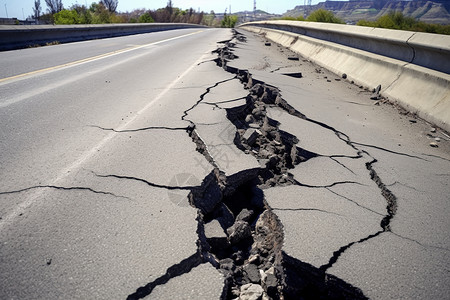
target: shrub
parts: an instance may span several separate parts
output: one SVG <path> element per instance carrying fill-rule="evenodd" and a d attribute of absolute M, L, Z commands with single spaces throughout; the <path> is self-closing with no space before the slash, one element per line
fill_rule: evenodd
<path fill-rule="evenodd" d="M 297 21 L 305 21 L 305 18 L 303 16 L 299 16 L 297 17 L 283 17 L 279 20 Z"/>
<path fill-rule="evenodd" d="M 61 11 L 55 14 L 54 15 L 54 20 L 55 24 L 65 24 L 63 25 L 70 24 L 80 24 L 81 22 L 80 18 L 78 14 L 75 10 L 61 10 Z"/>
<path fill-rule="evenodd" d="M 221 23 L 221 27 L 226 28 L 234 28 L 238 20 L 238 17 L 233 15 L 225 15 Z"/>
<path fill-rule="evenodd" d="M 148 12 L 143 14 L 139 17 L 138 22 L 141 23 L 154 23 L 154 20 Z"/>
<path fill-rule="evenodd" d="M 333 23 L 343 24 L 344 22 L 340 19 L 338 18 L 330 11 L 322 9 L 321 9 L 314 11 L 308 16 L 306 20 L 309 21 L 314 22 Z"/>
<path fill-rule="evenodd" d="M 450 25 L 429 24 L 422 22 L 410 17 L 406 17 L 400 12 L 391 12 L 379 18 L 375 21 L 360 20 L 357 24 L 359 26 L 375 27 L 379 28 L 394 29 L 411 31 L 433 33 L 450 35 Z"/>

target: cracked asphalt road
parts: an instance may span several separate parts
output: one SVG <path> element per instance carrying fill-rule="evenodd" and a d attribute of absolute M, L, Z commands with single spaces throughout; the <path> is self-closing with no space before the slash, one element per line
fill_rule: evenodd
<path fill-rule="evenodd" d="M 431 126 L 381 101 L 374 105 L 369 93 L 302 59 L 294 61 L 287 58 L 294 54 L 251 34 L 233 36 L 229 30 L 183 30 L 0 53 L 0 62 L 6 70 L 0 82 L 0 163 L 0 299 L 80 298 L 85 299 L 247 299 L 252 292 L 256 299 L 328 299 L 404 299 L 445 298 L 449 293 L 449 209 L 450 143 L 445 131 L 430 132 Z M 19 56 L 34 64 L 15 66 L 12 60 Z M 86 62 L 63 68 L 57 65 L 88 58 Z M 428 145 L 436 136 L 441 139 L 438 149 Z M 52 69 L 19 76 L 48 66 Z M 103 53 L 110 53 L 100 60 L 90 58 Z M 52 55 L 55 59 L 45 64 Z"/>

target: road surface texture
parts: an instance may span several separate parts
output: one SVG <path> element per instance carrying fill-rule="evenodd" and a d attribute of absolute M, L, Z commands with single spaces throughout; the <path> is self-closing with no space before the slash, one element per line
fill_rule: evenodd
<path fill-rule="evenodd" d="M 448 134 L 402 111 L 364 90 L 253 34 L 213 29 L 171 31 L 0 53 L 1 78 L 0 83 L 0 299 L 408 299 L 445 299 L 449 295 L 450 269 L 449 205 L 450 149 Z"/>

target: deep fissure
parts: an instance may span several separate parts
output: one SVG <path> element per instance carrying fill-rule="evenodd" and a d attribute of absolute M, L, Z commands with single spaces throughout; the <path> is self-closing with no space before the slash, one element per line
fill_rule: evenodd
<path fill-rule="evenodd" d="M 214 51 L 218 56 L 214 63 L 236 77 L 216 83 L 207 89 L 193 106 L 184 112 L 182 119 L 191 122 L 187 132 L 197 146 L 196 150 L 203 155 L 213 168 L 198 187 L 189 187 L 189 203 L 198 210 L 198 235 L 198 253 L 168 269 L 165 275 L 141 288 L 142 296 L 149 295 L 155 286 L 166 283 L 170 278 L 184 274 L 202 263 L 210 263 L 225 275 L 225 284 L 221 299 L 236 299 L 250 285 L 258 286 L 267 299 L 366 299 L 361 290 L 326 272 L 338 259 L 340 255 L 354 244 L 364 242 L 390 229 L 390 222 L 396 211 L 396 198 L 385 186 L 373 168 L 374 159 L 366 165 L 371 177 L 377 184 L 388 203 L 387 214 L 380 223 L 382 230 L 357 241 L 348 244 L 335 251 L 328 264 L 319 268 L 314 267 L 288 255 L 282 249 L 284 236 L 282 224 L 265 200 L 263 190 L 274 186 L 301 185 L 288 171 L 295 166 L 319 155 L 296 146 L 299 141 L 295 136 L 279 129 L 279 123 L 267 116 L 267 107 L 279 107 L 290 114 L 331 130 L 342 140 L 358 152 L 358 156 L 353 159 L 361 158 L 363 153 L 370 154 L 357 148 L 347 135 L 324 123 L 308 118 L 285 101 L 277 88 L 254 79 L 249 72 L 228 66 L 227 61 L 238 58 L 233 52 L 234 43 L 230 40 L 221 42 L 224 46 Z M 195 123 L 187 119 L 189 112 L 202 102 L 206 95 L 215 87 L 224 82 L 238 78 L 249 92 L 244 106 L 226 109 L 228 119 L 237 127 L 234 142 L 236 147 L 245 153 L 254 155 L 262 166 L 258 171 L 250 170 L 244 174 L 226 176 L 219 168 L 205 143 L 195 129 Z M 342 181 L 330 185 L 310 188 L 328 188 L 337 184 L 356 183 L 358 182 Z M 244 42 L 246 38 L 235 31 L 233 39 Z"/>
<path fill-rule="evenodd" d="M 284 147 L 281 160 L 273 165 L 276 156 L 272 156 L 272 164 L 266 164 L 271 160 L 265 161 L 266 166 L 258 177 L 260 186 L 264 187 L 294 183 L 298 184 L 286 170 L 297 164 L 319 155 L 309 152 L 296 146 L 298 142 L 296 137 L 280 130 L 276 121 L 267 117 L 265 113 L 266 107 L 275 106 L 280 107 L 292 115 L 311 122 L 334 132 L 336 136 L 357 151 L 358 155 L 355 159 L 362 158 L 362 153 L 369 155 L 366 151 L 358 149 L 346 134 L 322 122 L 308 118 L 288 104 L 281 96 L 277 88 L 267 85 L 262 82 L 253 79 L 251 74 L 247 71 L 227 66 L 228 60 L 234 59 L 231 48 L 235 45 L 231 44 L 223 48 L 223 52 L 218 51 L 219 56 L 215 63 L 228 72 L 236 75 L 250 92 L 245 106 L 226 110 L 229 119 L 237 128 L 235 143 L 238 148 L 257 157 L 259 161 L 268 159 L 265 151 L 261 154 L 261 150 L 266 150 L 264 146 L 268 145 L 272 146 L 276 145 Z M 366 167 L 370 174 L 372 180 L 376 183 L 387 203 L 387 214 L 380 223 L 382 230 L 357 241 L 353 242 L 335 251 L 328 264 L 318 269 L 314 277 L 319 277 L 313 285 L 316 292 L 319 286 L 320 293 L 313 295 L 306 291 L 310 288 L 300 289 L 294 289 L 294 293 L 289 292 L 291 287 L 285 284 L 293 279 L 286 275 L 293 270 L 292 266 L 304 263 L 286 257 L 283 251 L 284 262 L 292 260 L 290 271 L 284 264 L 284 272 L 280 272 L 278 280 L 283 277 L 283 289 L 286 299 L 298 296 L 298 293 L 307 298 L 316 298 L 324 293 L 329 296 L 333 295 L 338 297 L 361 299 L 366 298 L 361 291 L 343 282 L 337 285 L 327 284 L 327 280 L 335 283 L 341 281 L 336 278 L 329 280 L 334 277 L 325 273 L 338 259 L 341 254 L 356 243 L 361 243 L 373 238 L 386 231 L 390 231 L 390 221 L 395 216 L 396 208 L 396 196 L 388 190 L 376 173 L 372 165 L 376 162 L 374 158 L 372 162 L 366 163 Z M 297 272 L 293 272 L 300 278 L 305 277 Z M 254 136 L 255 131 L 257 138 L 248 139 Z M 241 35 L 235 31 L 235 37 Z M 248 130 L 252 130 L 251 134 L 246 134 Z M 279 224 L 279 230 L 283 225 Z"/>

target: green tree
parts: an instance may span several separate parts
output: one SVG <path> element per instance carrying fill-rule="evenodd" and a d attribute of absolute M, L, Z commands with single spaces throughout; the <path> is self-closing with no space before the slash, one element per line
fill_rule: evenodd
<path fill-rule="evenodd" d="M 92 23 L 97 24 L 113 23 L 112 18 L 114 14 L 110 12 L 109 11 L 104 5 L 102 2 L 98 2 L 100 3 L 92 3 L 89 9 L 92 13 L 93 14 L 92 19 Z"/>
<path fill-rule="evenodd" d="M 238 17 L 234 15 L 229 15 L 225 14 L 224 17 L 221 22 L 221 27 L 224 28 L 234 28 L 238 20 Z"/>
<path fill-rule="evenodd" d="M 141 23 L 152 23 L 156 22 L 154 20 L 148 12 L 147 12 L 143 14 L 139 17 L 138 22 Z"/>
<path fill-rule="evenodd" d="M 319 10 L 314 11 L 308 16 L 306 20 L 308 21 L 315 22 L 330 23 L 334 23 L 343 24 L 344 22 L 340 19 L 338 18 L 330 11 L 322 9 L 317 9 Z"/>
<path fill-rule="evenodd" d="M 85 6 L 76 4 L 72 6 L 71 9 L 76 11 L 79 17 L 81 25 L 82 24 L 91 24 L 93 19 L 92 12 Z"/>
<path fill-rule="evenodd" d="M 66 25 L 67 24 L 79 24 L 82 22 L 81 21 L 78 14 L 75 10 L 63 10 L 53 15 L 55 24 L 61 25 L 62 24 Z"/>

